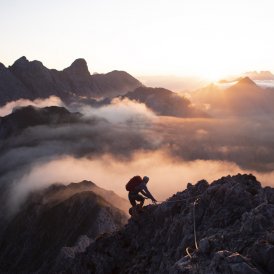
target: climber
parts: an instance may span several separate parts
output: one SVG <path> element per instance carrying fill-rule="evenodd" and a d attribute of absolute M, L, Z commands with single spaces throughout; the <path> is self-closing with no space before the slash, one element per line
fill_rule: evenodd
<path fill-rule="evenodd" d="M 149 177 L 145 176 L 144 175 L 143 179 L 139 176 L 134 176 L 126 185 L 126 190 L 129 191 L 128 196 L 130 202 L 132 206 L 132 207 L 129 211 L 131 215 L 132 209 L 136 207 L 140 210 L 143 206 L 145 199 L 147 198 L 151 199 L 154 204 L 158 201 L 152 196 L 152 195 L 149 191 L 146 185 L 149 181 Z M 141 202 L 137 205 L 136 201 Z M 140 195 L 139 193 L 143 194 L 145 196 Z"/>

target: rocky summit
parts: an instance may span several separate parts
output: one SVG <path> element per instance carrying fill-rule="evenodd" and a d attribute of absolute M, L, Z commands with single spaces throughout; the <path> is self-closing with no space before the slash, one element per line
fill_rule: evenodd
<path fill-rule="evenodd" d="M 60 262 L 51 269 L 51 273 L 148 273 L 221 274 L 272 274 L 274 269 L 274 189 L 270 187 L 262 187 L 253 175 L 240 175 L 224 177 L 210 184 L 203 180 L 194 185 L 189 183 L 186 190 L 175 195 L 159 205 L 150 205 L 144 208 L 143 212 L 129 220 L 128 224 L 119 231 L 102 236 L 89 246 L 84 253 L 79 254 L 64 265 Z"/>

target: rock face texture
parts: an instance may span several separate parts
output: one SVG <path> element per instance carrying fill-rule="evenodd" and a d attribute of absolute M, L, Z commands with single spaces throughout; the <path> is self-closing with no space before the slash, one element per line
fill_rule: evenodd
<path fill-rule="evenodd" d="M 48 270 L 58 262 L 62 263 L 67 260 L 71 260 L 77 253 L 83 252 L 86 248 L 95 238 L 104 233 L 109 233 L 122 227 L 127 221 L 128 217 L 120 208 L 125 208 L 127 202 L 112 192 L 100 188 L 91 182 L 87 181 L 79 183 L 73 183 L 67 186 L 61 185 L 53 185 L 44 190 L 33 192 L 15 215 L 1 223 L 0 236 L 0 273 L 50 273 Z"/>
<path fill-rule="evenodd" d="M 97 74 L 91 75 L 88 69 L 87 62 L 83 59 L 78 59 L 73 62 L 71 66 L 61 71 L 46 68 L 40 61 L 28 61 L 26 57 L 23 56 L 16 61 L 13 65 L 7 68 L 0 62 L 0 106 L 8 102 L 22 98 L 27 99 L 46 98 L 52 95 L 55 95 L 59 97 L 64 101 L 69 102 L 76 97 L 83 96 L 95 98 L 102 97 L 110 97 L 123 94 L 133 90 L 142 85 L 139 81 L 124 71 L 115 71 L 105 74 Z"/>
<path fill-rule="evenodd" d="M 18 79 L 16 77 L 11 71 L 11 70 L 7 68 L 1 63 L 0 64 L 0 105 L 1 105 L 12 100 L 21 98 L 22 93 L 23 94 L 27 94 L 29 92 L 22 82 Z"/>
<path fill-rule="evenodd" d="M 186 190 L 178 193 L 160 205 L 147 206 L 142 214 L 130 219 L 127 225 L 118 232 L 103 236 L 90 245 L 84 253 L 79 254 L 67 264 L 55 265 L 51 271 L 61 273 L 149 273 L 222 274 L 273 274 L 274 265 L 274 189 L 267 187 L 263 188 L 253 175 L 240 175 L 224 177 L 209 185 L 206 181 L 200 181 L 195 185 L 189 184 Z M 195 246 L 194 226 L 196 232 L 197 250 Z"/>

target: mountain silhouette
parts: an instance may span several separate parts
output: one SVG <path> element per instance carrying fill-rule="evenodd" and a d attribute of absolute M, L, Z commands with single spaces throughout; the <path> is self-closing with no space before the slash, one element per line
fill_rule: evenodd
<path fill-rule="evenodd" d="M 210 110 L 209 113 L 216 117 L 230 115 L 236 116 L 234 115 L 248 116 L 252 115 L 259 116 L 266 116 L 273 113 L 273 109 L 272 104 L 274 97 L 274 93 L 268 89 L 264 89 L 259 86 L 253 81 L 249 77 L 245 77 L 238 80 L 238 82 L 231 86 L 227 88 L 221 88 L 213 84 L 210 85 L 193 93 L 191 97 L 195 104 L 202 105 L 208 105 Z"/>
<path fill-rule="evenodd" d="M 273 108 L 271 105 L 269 100 L 274 99 L 273 93 L 260 87 L 253 81 L 248 77 L 246 77 L 238 81 L 234 86 L 233 86 L 223 91 L 225 100 L 224 104 L 228 106 L 234 113 L 245 114 L 253 114 L 257 115 L 266 114 L 273 112 Z"/>
<path fill-rule="evenodd" d="M 122 210 L 116 207 L 125 208 L 127 202 L 112 192 L 100 188 L 90 181 L 84 181 L 79 183 L 72 183 L 67 186 L 61 185 L 53 185 L 43 190 L 31 193 L 16 215 L 1 223 L 0 238 L 0 269 L 1 273 L 8 271 L 10 273 L 27 273 L 39 271 L 43 273 L 49 273 L 48 269 L 53 266 L 58 258 L 64 260 L 67 256 L 72 257 L 79 252 L 84 252 L 86 246 L 96 239 L 95 238 L 104 233 L 108 233 L 122 227 L 126 222 L 128 217 Z"/>
<path fill-rule="evenodd" d="M 258 93 L 263 92 L 263 89 L 260 87 L 253 81 L 248 77 L 244 77 L 244 78 L 239 79 L 239 81 L 230 87 L 224 90 L 224 93 L 228 95 L 229 95 L 234 92 L 240 94 L 238 95 L 243 95 L 248 96 L 253 93 Z"/>
<path fill-rule="evenodd" d="M 66 108 L 54 106 L 42 108 L 38 108 L 31 106 L 26 106 L 28 107 L 23 107 L 16 109 L 10 114 L 4 117 L 0 117 L 0 139 L 4 139 L 9 137 L 12 135 L 17 134 L 21 131 L 29 127 L 41 125 L 57 125 L 80 122 L 78 121 L 82 115 L 79 113 L 70 113 Z"/>
<path fill-rule="evenodd" d="M 77 59 L 67 68 L 62 71 L 58 71 L 54 69 L 48 69 L 39 61 L 28 61 L 26 57 L 24 56 L 15 61 L 13 65 L 7 68 L 2 64 L 0 62 L 0 106 L 8 102 L 22 98 L 27 99 L 47 98 L 52 95 L 55 95 L 59 97 L 64 101 L 68 102 L 78 97 L 83 96 L 95 98 L 107 97 L 111 97 L 123 94 L 133 90 L 142 85 L 139 81 L 124 71 L 115 71 L 105 74 L 97 74 L 91 75 L 88 69 L 87 62 L 83 59 Z"/>
<path fill-rule="evenodd" d="M 274 80 L 274 75 L 269 71 L 259 71 L 261 72 L 254 71 L 250 71 L 245 73 L 244 74 L 244 75 L 252 79 L 253 80 Z"/>
<path fill-rule="evenodd" d="M 248 77 L 244 77 L 244 78 L 239 79 L 237 83 L 235 84 L 234 88 L 237 87 L 247 86 L 249 89 L 251 86 L 255 86 L 257 87 L 256 83 Z"/>
<path fill-rule="evenodd" d="M 104 74 L 90 74 L 86 61 L 81 58 L 76 60 L 67 68 L 62 71 L 47 68 L 39 61 L 28 61 L 25 55 L 16 61 L 11 67 L 7 68 L 0 63 L 0 106 L 10 101 L 21 99 L 28 99 L 47 98 L 52 95 L 56 96 L 69 105 L 72 103 L 77 104 L 86 104 L 94 107 L 98 107 L 111 104 L 112 98 L 128 98 L 145 104 L 158 115 L 181 117 L 208 117 L 207 113 L 193 106 L 189 99 L 169 90 L 162 88 L 151 88 L 143 86 L 141 82 L 134 78 L 126 72 L 117 70 Z"/>

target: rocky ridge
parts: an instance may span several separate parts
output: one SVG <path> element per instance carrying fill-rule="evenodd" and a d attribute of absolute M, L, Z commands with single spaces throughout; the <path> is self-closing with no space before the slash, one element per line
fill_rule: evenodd
<path fill-rule="evenodd" d="M 85 252 L 78 255 L 64 266 L 63 264 L 57 265 L 51 271 L 57 273 L 151 273 L 218 274 L 273 274 L 274 263 L 274 189 L 270 187 L 262 187 L 253 175 L 240 175 L 224 177 L 210 184 L 203 180 L 194 185 L 188 184 L 187 189 L 178 193 L 160 205 L 148 205 L 142 214 L 130 219 L 127 225 L 118 232 L 103 236 L 90 245 Z M 195 248 L 194 227 L 194 219 L 197 236 L 197 249 Z"/>
<path fill-rule="evenodd" d="M 24 56 L 16 60 L 13 65 L 7 68 L 0 62 L 0 105 L 4 105 L 7 102 L 24 98 L 25 99 L 29 99 L 46 98 L 52 95 L 59 96 L 64 102 L 69 102 L 78 98 L 79 97 L 88 97 L 95 98 L 117 96 L 129 92 L 142 85 L 140 82 L 129 74 L 123 71 L 113 71 L 106 74 L 90 74 L 86 61 L 81 58 L 76 60 L 67 68 L 61 71 L 58 71 L 54 69 L 49 69 L 42 64 L 42 62 L 36 60 L 30 61 Z"/>

